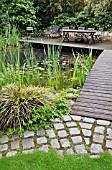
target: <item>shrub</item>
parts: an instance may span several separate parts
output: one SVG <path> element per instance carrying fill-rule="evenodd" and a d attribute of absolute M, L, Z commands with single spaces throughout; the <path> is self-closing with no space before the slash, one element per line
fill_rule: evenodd
<path fill-rule="evenodd" d="M 74 26 L 75 28 L 75 18 L 70 16 L 69 14 L 63 13 L 61 14 L 57 15 L 59 16 L 54 17 L 54 19 L 51 23 L 52 27 L 54 25 L 60 25 L 58 26 L 63 27 L 68 26 L 73 28 Z"/>
<path fill-rule="evenodd" d="M 18 87 L 18 86 L 14 84 L 10 84 L 1 89 L 0 94 L 0 122 L 1 122 L 0 126 L 0 130 L 8 130 L 8 133 L 16 131 L 19 129 L 21 131 L 25 129 L 30 130 L 36 130 L 40 128 L 45 128 L 47 124 L 51 124 L 54 117 L 59 117 L 62 115 L 68 114 L 70 113 L 69 104 L 65 98 L 60 98 L 60 94 L 56 95 L 50 92 L 50 90 L 46 88 L 40 87 L 34 87 L 30 86 L 25 88 L 21 87 Z"/>
<path fill-rule="evenodd" d="M 112 30 L 112 14 L 110 12 L 102 11 L 104 12 L 100 12 L 100 14 L 96 17 L 95 18 L 95 24 L 96 28 L 103 28 L 105 30 Z"/>
<path fill-rule="evenodd" d="M 1 7 L 1 13 L 2 13 L 0 17 L 0 28 L 2 28 L 2 32 L 4 31 L 4 27 L 6 29 L 8 23 L 12 24 L 10 25 L 15 25 L 18 29 L 23 30 L 27 27 L 25 26 L 36 26 L 37 22 L 35 22 L 39 19 L 36 19 L 35 12 L 36 14 L 35 9 L 33 5 L 33 2 L 29 0 L 17 0 L 19 1 L 14 0 L 8 3 L 4 2 L 2 2 Z"/>
<path fill-rule="evenodd" d="M 24 124 L 25 123 L 29 121 L 30 119 L 34 109 L 38 109 L 46 104 L 48 104 L 52 106 L 50 107 L 54 107 L 55 101 L 54 103 L 55 98 L 54 96 L 49 90 L 42 87 L 27 87 L 25 88 L 19 87 L 13 84 L 10 84 L 1 89 L 0 94 L 0 129 L 4 130 L 8 128 L 21 128 Z"/>

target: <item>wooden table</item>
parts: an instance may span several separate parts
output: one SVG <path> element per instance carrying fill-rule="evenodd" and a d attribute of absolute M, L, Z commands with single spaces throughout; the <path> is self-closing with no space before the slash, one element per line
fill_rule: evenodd
<path fill-rule="evenodd" d="M 62 32 L 62 40 L 65 41 L 65 40 L 70 41 L 70 33 L 76 33 L 77 35 L 80 34 L 82 38 L 88 40 L 89 42 L 89 44 L 94 43 L 95 43 L 95 38 L 94 34 L 98 31 L 96 30 L 82 30 L 68 29 L 63 29 L 59 30 Z M 90 37 L 90 40 L 87 38 Z"/>

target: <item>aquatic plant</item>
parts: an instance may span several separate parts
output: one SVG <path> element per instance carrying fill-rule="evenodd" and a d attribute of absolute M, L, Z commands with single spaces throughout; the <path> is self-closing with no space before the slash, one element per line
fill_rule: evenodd
<path fill-rule="evenodd" d="M 89 53 L 90 54 L 85 56 L 83 53 L 82 55 L 78 54 L 76 58 L 76 56 L 74 56 L 75 60 L 74 64 L 73 77 L 71 77 L 71 81 L 74 87 L 78 87 L 76 86 L 82 87 L 84 83 L 86 78 L 90 71 L 93 65 L 92 52 L 92 51 Z"/>
<path fill-rule="evenodd" d="M 55 90 L 60 90 L 64 88 L 72 87 L 76 88 L 77 86 L 82 87 L 83 84 L 93 65 L 92 54 L 90 51 L 89 56 L 82 54 L 74 55 L 74 53 L 72 58 L 73 58 L 72 62 L 68 61 L 68 63 L 60 62 L 60 47 L 59 49 L 55 49 L 55 47 L 49 45 L 43 61 L 40 62 L 34 52 L 33 48 L 30 48 L 26 50 L 24 50 L 24 56 L 25 57 L 21 58 L 21 50 L 19 46 L 17 51 L 10 51 L 7 56 L 3 55 L 0 59 L 0 80 L 1 78 L 0 84 L 0 88 L 7 84 L 14 83 L 18 85 L 19 86 L 29 86 L 29 85 L 49 87 Z"/>
<path fill-rule="evenodd" d="M 16 47 L 20 46 L 19 45 L 19 35 L 18 31 L 15 26 L 10 26 L 12 25 L 8 24 L 5 30 L 5 33 L 0 35 L 0 43 L 1 41 L 0 46 L 0 50 L 7 51 L 7 49 L 11 47 L 11 48 Z"/>

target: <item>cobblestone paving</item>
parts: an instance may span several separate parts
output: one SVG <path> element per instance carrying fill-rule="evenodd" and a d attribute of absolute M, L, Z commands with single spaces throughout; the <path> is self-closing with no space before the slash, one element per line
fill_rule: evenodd
<path fill-rule="evenodd" d="M 53 121 L 54 127 L 52 128 L 38 130 L 37 132 L 27 131 L 24 132 L 24 137 L 20 138 L 18 134 L 15 134 L 9 137 L 6 135 L 0 138 L 0 159 L 2 156 L 11 157 L 9 156 L 14 156 L 18 153 L 22 153 L 24 154 L 31 153 L 38 149 L 43 151 L 48 152 L 51 148 L 56 149 L 58 154 L 63 155 L 64 150 L 65 151 L 69 154 L 77 153 L 88 154 L 92 157 L 98 157 L 99 153 L 102 152 L 106 151 L 112 154 L 112 122 L 103 120 L 99 120 L 91 118 L 84 117 L 72 115 L 68 116 L 67 114 L 66 116 L 62 116 L 62 120 L 58 118 L 54 119 Z"/>

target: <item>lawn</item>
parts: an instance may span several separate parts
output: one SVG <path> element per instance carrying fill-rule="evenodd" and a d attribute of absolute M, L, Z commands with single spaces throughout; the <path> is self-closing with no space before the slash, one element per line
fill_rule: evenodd
<path fill-rule="evenodd" d="M 58 155 L 53 151 L 51 151 L 48 153 L 46 153 L 42 151 L 36 151 L 36 152 L 32 154 L 22 155 L 18 155 L 14 157 L 5 158 L 5 157 L 0 159 L 0 170 L 111 170 L 112 168 L 112 156 L 107 153 L 105 153 L 101 154 L 99 158 L 91 158 L 87 155 L 76 155 L 78 154 L 70 155 L 65 155 L 65 157 L 64 158 Z"/>

